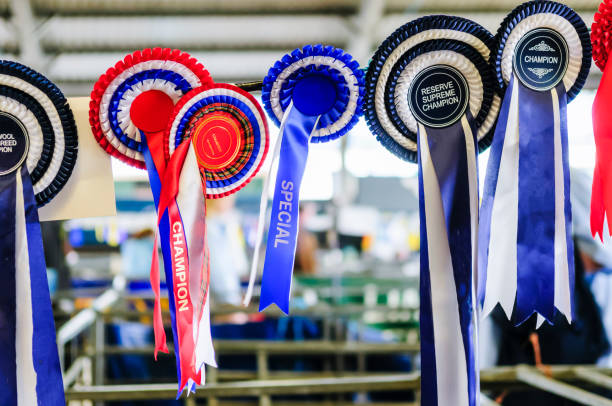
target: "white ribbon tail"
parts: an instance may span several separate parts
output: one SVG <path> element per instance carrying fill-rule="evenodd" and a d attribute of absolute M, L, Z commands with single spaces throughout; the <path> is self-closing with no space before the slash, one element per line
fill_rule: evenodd
<path fill-rule="evenodd" d="M 431 287 L 431 298 L 437 378 L 438 398 L 438 405 L 469 406 L 467 366 L 459 316 L 459 310 L 444 212 L 441 194 L 438 180 L 430 154 L 425 126 L 419 125 L 420 149 L 424 193 L 427 236 L 427 241 Z"/>
<path fill-rule="evenodd" d="M 570 192 L 564 190 L 563 152 L 561 135 L 560 120 L 559 96 L 555 88 L 552 88 L 551 95 L 553 104 L 554 124 L 554 154 L 555 176 L 555 209 L 554 264 L 555 273 L 554 280 L 554 305 L 567 319 L 568 323 L 572 322 L 570 281 L 567 247 L 565 208 L 565 194 Z"/>
<path fill-rule="evenodd" d="M 489 255 L 487 268 L 486 291 L 482 316 L 486 317 L 493 309 L 499 303 L 509 319 L 511 317 L 517 292 L 517 250 L 518 214 L 518 187 L 519 153 L 518 100 L 518 93 L 519 85 L 513 86 L 507 123 L 497 182 L 491 215 L 491 226 L 489 246 Z"/>
<path fill-rule="evenodd" d="M 285 123 L 293 104 L 292 102 L 285 112 L 280 128 L 279 135 L 274 148 L 271 158 L 269 170 L 265 176 L 263 186 L 257 227 L 257 231 L 253 255 L 250 272 L 249 282 L 245 296 L 243 300 L 243 305 L 248 306 L 252 298 L 254 286 L 257 278 L 259 258 L 264 235 L 268 202 L 269 198 L 268 196 L 271 180 L 271 175 L 275 164 L 279 158 Z"/>
<path fill-rule="evenodd" d="M 33 329 L 32 298 L 28 247 L 22 179 L 20 171 L 16 171 L 16 245 L 15 249 L 16 281 L 16 337 L 17 401 L 17 405 L 38 405 L 36 386 L 37 374 L 34 366 L 33 353 Z"/>

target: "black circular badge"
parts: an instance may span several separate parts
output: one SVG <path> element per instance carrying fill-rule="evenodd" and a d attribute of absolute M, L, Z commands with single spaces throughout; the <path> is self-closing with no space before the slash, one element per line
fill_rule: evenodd
<path fill-rule="evenodd" d="M 427 126 L 437 128 L 450 126 L 460 119 L 467 109 L 469 98 L 469 87 L 463 75 L 453 67 L 446 65 L 435 65 L 425 69 L 414 78 L 408 92 L 408 101 L 410 109 L 416 120 Z"/>
<path fill-rule="evenodd" d="M 513 60 L 514 71 L 521 82 L 526 86 L 537 91 L 543 91 L 548 90 L 556 86 L 564 78 L 568 63 L 568 52 L 567 43 L 561 35 L 552 29 L 546 28 L 541 28 L 530 31 L 521 38 L 516 47 Z"/>
<path fill-rule="evenodd" d="M 27 156 L 29 145 L 28 137 L 25 129 L 22 123 L 15 117 L 5 112 L 0 112 L 0 175 L 5 175 L 13 172 L 19 168 L 23 163 Z"/>

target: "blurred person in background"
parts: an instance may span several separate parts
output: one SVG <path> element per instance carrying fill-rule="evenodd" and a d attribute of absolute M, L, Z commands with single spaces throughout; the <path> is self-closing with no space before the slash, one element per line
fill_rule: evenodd
<path fill-rule="evenodd" d="M 210 258 L 210 290 L 212 301 L 217 304 L 225 304 L 240 305 L 242 298 L 241 279 L 247 272 L 248 265 L 245 250 L 245 244 L 239 214 L 235 209 L 235 194 L 224 198 L 207 200 L 206 229 Z"/>
<path fill-rule="evenodd" d="M 316 235 L 307 228 L 306 225 L 311 218 L 316 214 L 316 205 L 312 203 L 301 203 L 299 207 L 299 225 L 296 248 L 295 263 L 295 272 L 298 273 L 311 275 L 316 273 L 317 269 L 317 261 L 316 254 L 319 247 L 318 241 Z"/>
<path fill-rule="evenodd" d="M 70 268 L 66 261 L 66 253 L 70 251 L 71 247 L 66 238 L 66 234 L 64 230 L 62 221 L 45 221 L 41 223 L 41 230 L 44 246 L 45 263 L 48 270 L 48 277 L 50 284 L 50 288 L 52 292 L 59 291 L 67 293 L 71 287 L 71 275 Z"/>

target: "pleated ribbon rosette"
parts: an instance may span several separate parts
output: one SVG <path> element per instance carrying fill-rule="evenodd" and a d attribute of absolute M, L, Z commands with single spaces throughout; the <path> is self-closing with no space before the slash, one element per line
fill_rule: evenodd
<path fill-rule="evenodd" d="M 477 405 L 479 396 L 479 380 L 477 356 L 477 312 L 475 295 L 477 274 L 478 186 L 477 153 L 490 144 L 501 100 L 496 93 L 494 72 L 488 62 L 492 35 L 478 24 L 462 18 L 447 16 L 428 16 L 408 23 L 398 29 L 384 41 L 371 60 L 366 78 L 365 116 L 370 129 L 387 149 L 402 159 L 418 163 L 420 230 L 420 278 L 421 400 L 423 405 Z"/>
<path fill-rule="evenodd" d="M 299 192 L 311 143 L 316 143 L 332 141 L 346 134 L 357 122 L 361 112 L 364 76 L 357 62 L 341 49 L 322 45 L 309 45 L 284 56 L 271 67 L 263 82 L 262 99 L 268 115 L 280 128 L 280 134 L 271 160 L 278 163 L 262 279 L 259 309 L 263 310 L 274 302 L 285 314 L 289 314 L 289 303 L 299 221 Z M 250 302 L 257 273 L 257 269 L 266 220 L 270 173 L 264 183 L 251 277 L 244 303 Z"/>
<path fill-rule="evenodd" d="M 479 244 L 479 297 L 483 302 L 483 314 L 487 315 L 499 303 L 509 319 L 518 325 L 538 313 L 538 326 L 545 320 L 552 322 L 557 311 L 572 321 L 572 295 L 574 283 L 574 257 L 571 227 L 570 185 L 567 130 L 567 103 L 576 96 L 584 84 L 590 67 L 591 50 L 588 31 L 578 14 L 563 4 L 550 1 L 532 1 L 520 5 L 505 18 L 497 33 L 493 61 L 499 86 L 506 90 L 490 154 L 482 199 Z"/>
<path fill-rule="evenodd" d="M 173 298 L 176 308 L 176 325 L 179 345 L 176 356 L 181 358 L 181 371 L 190 370 L 189 376 L 201 376 L 201 381 L 193 380 L 200 385 L 204 380 L 204 363 L 216 367 L 210 328 L 210 304 L 209 287 L 210 277 L 209 254 L 206 242 L 205 199 L 222 198 L 240 190 L 255 176 L 266 156 L 269 143 L 268 129 L 263 110 L 254 97 L 237 87 L 229 84 L 216 84 L 197 88 L 186 94 L 175 107 L 164 138 L 164 148 L 168 158 L 168 165 L 161 192 L 159 213 L 167 212 L 172 242 L 169 247 L 172 260 L 172 269 L 174 289 Z M 159 303 L 159 276 L 155 277 L 157 265 L 157 250 L 155 250 L 151 274 L 156 300 L 154 323 L 156 348 L 161 349 L 166 345 Z M 160 218 L 160 231 L 164 221 Z"/>
<path fill-rule="evenodd" d="M 201 382 L 201 374 L 196 370 L 193 346 L 193 320 L 188 321 L 189 334 L 178 325 L 185 320 L 185 307 L 176 298 L 186 299 L 189 293 L 185 286 L 179 286 L 177 278 L 184 284 L 187 273 L 176 271 L 188 266 L 189 258 L 186 253 L 191 249 L 204 255 L 203 247 L 188 247 L 186 239 L 180 239 L 182 252 L 178 254 L 173 244 L 184 232 L 185 224 L 178 225 L 173 229 L 170 222 L 171 215 L 181 215 L 169 209 L 178 209 L 175 205 L 170 208 L 162 207 L 162 194 L 167 173 L 170 169 L 164 139 L 164 135 L 176 104 L 186 94 L 194 88 L 214 84 L 209 74 L 202 65 L 188 54 L 179 50 L 156 48 L 133 52 L 105 72 L 96 83 L 91 95 L 90 110 L 90 122 L 94 135 L 101 147 L 110 154 L 128 164 L 147 171 L 159 220 L 158 228 L 168 289 L 169 303 L 175 347 L 179 394 L 187 387 L 189 391 Z M 156 299 L 154 313 L 154 322 L 156 343 L 155 354 L 159 351 L 168 352 L 161 317 L 160 302 Z M 152 266 L 151 281 L 155 294 L 159 297 L 159 269 Z"/>
<path fill-rule="evenodd" d="M 58 88 L 44 76 L 27 67 L 11 61 L 0 61 L 0 229 L 2 233 L 0 240 L 0 273 L 3 279 L 0 288 L 0 404 L 23 406 L 64 406 L 65 402 L 53 315 L 48 285 L 42 238 L 37 209 L 52 200 L 68 181 L 77 159 L 78 140 L 73 116 L 66 99 Z"/>

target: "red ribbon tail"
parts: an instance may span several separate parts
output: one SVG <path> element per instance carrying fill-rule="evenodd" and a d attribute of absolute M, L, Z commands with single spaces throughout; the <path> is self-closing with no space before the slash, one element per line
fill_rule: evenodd
<path fill-rule="evenodd" d="M 167 165 L 161 187 L 158 211 L 158 225 L 167 208 L 171 205 L 174 198 L 178 195 L 179 181 L 181 171 L 188 151 L 191 144 L 191 142 L 182 142 L 176 149 Z"/>
<path fill-rule="evenodd" d="M 598 235 L 603 242 L 603 226 L 605 214 L 604 202 L 603 201 L 602 180 L 600 174 L 599 167 L 596 165 L 593 178 L 591 202 L 590 224 L 592 235 L 594 238 Z"/>
<path fill-rule="evenodd" d="M 157 362 L 157 356 L 159 351 L 166 353 L 169 353 L 166 341 L 166 337 L 163 323 L 160 296 L 160 273 L 157 241 L 158 243 L 158 236 L 156 232 L 150 272 L 150 282 L 155 295 L 154 308 L 154 315 L 153 319 L 155 344 L 154 357 Z"/>

